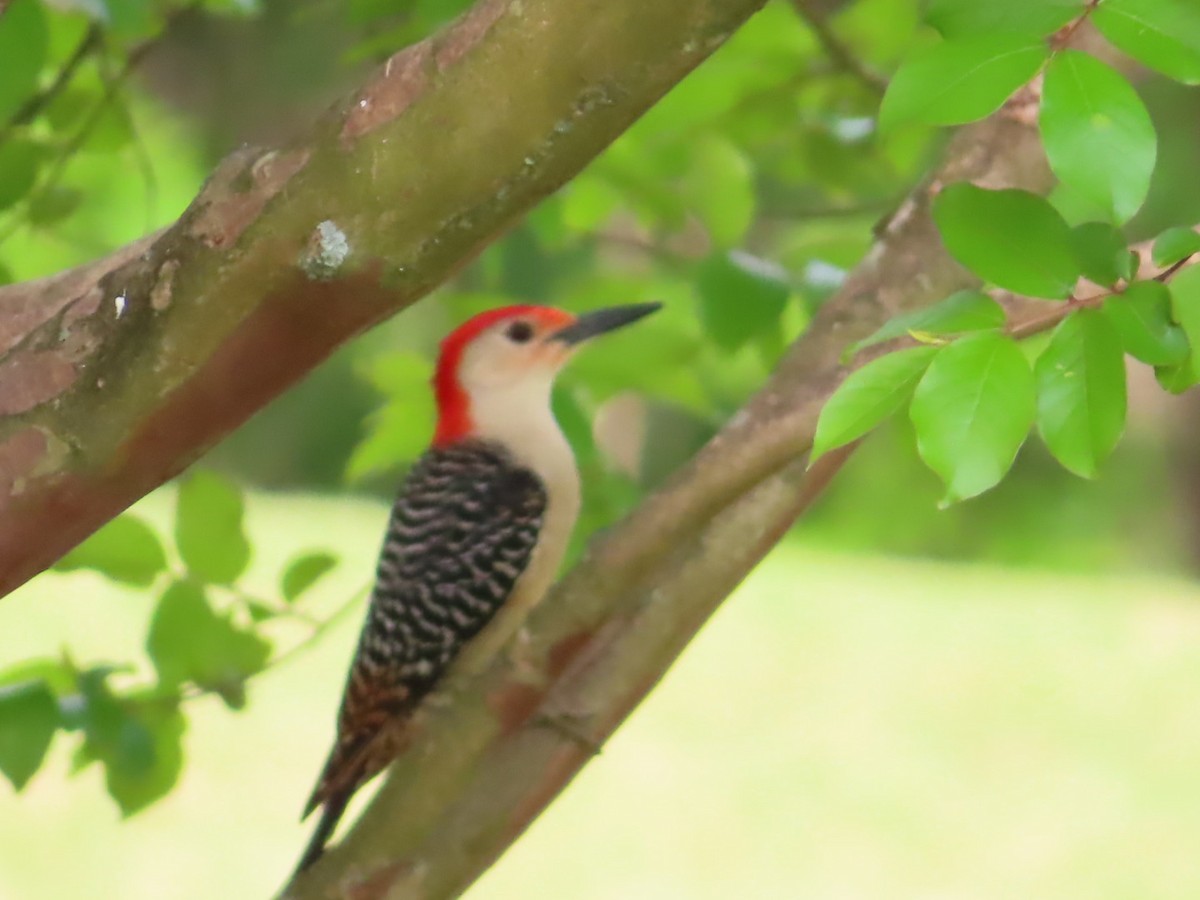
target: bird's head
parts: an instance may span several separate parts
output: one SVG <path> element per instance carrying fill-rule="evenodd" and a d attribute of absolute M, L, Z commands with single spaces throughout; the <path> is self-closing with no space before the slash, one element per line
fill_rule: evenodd
<path fill-rule="evenodd" d="M 433 381 L 439 416 L 434 443 L 441 446 L 475 433 L 482 407 L 547 406 L 550 388 L 557 373 L 580 345 L 592 338 L 631 323 L 659 309 L 660 303 L 645 303 L 606 308 L 576 316 L 558 308 L 529 305 L 508 306 L 477 314 L 444 338 Z"/>

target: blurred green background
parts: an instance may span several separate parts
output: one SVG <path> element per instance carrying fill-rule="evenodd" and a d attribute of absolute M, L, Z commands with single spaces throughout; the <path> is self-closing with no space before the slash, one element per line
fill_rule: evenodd
<path fill-rule="evenodd" d="M 1200 593 L 1192 581 L 1200 555 L 1200 401 L 1165 396 L 1143 370 L 1133 370 L 1127 436 L 1097 482 L 1070 477 L 1033 441 L 997 491 L 942 511 L 938 483 L 919 463 L 903 421 L 883 429 L 860 450 L 819 503 L 721 613 L 618 738 L 471 896 L 662 897 L 1192 897 L 1200 895 L 1200 778 L 1194 773 L 1200 733 L 1190 700 Z M 331 548 L 342 562 L 311 600 L 314 616 L 334 609 L 369 579 L 391 492 L 433 427 L 426 382 L 439 337 L 474 310 L 528 300 L 572 308 L 658 298 L 666 311 L 582 356 L 563 378 L 554 402 L 586 474 L 585 514 L 577 539 L 617 519 L 732 415 L 872 242 L 872 228 L 920 179 L 946 137 L 928 128 L 877 134 L 878 83 L 914 43 L 929 39 L 917 0 L 811 3 L 862 68 L 839 66 L 791 2 L 774 1 L 584 172 L 432 297 L 344 349 L 210 454 L 203 463 L 247 488 L 255 591 L 270 596 L 273 571 L 303 548 Z M 220 156 L 242 143 L 282 140 L 396 46 L 426 34 L 467 4 L 458 0 L 220 0 L 183 6 L 130 1 L 108 4 L 101 45 L 77 69 L 71 87 L 32 119 L 0 128 L 0 282 L 37 277 L 94 257 L 177 217 Z M 312 650 L 252 681 L 248 709 L 235 715 L 210 696 L 191 703 L 181 783 L 164 799 L 122 823 L 95 768 L 68 780 L 70 739 L 58 736 L 48 765 L 19 796 L 0 780 L 0 897 L 258 898 L 277 886 L 305 838 L 295 818 L 326 750 L 356 623 L 352 613 Z M 125 660 L 147 670 L 143 646 L 154 597 L 78 573 L 44 575 L 0 604 L 0 667 L 67 649 L 82 664 Z M 1160 157 L 1150 201 L 1128 230 L 1130 240 L 1199 220 L 1200 92 L 1145 74 L 1136 81 L 1160 132 Z M 38 7 L 47 47 L 38 83 L 45 89 L 97 26 L 93 3 Z M 172 504 L 168 488 L 137 507 L 165 528 Z"/>
<path fill-rule="evenodd" d="M 797 540 L 780 547 L 726 604 L 655 692 L 566 792 L 468 896 L 482 900 L 540 897 L 714 900 L 735 896 L 762 898 L 1192 898 L 1200 894 L 1200 787 L 1195 765 L 1200 743 L 1194 696 L 1200 673 L 1200 589 L 1185 579 L 1156 576 L 1068 573 L 849 554 Z M 56 738 L 49 764 L 19 797 L 0 792 L 0 896 L 7 898 L 109 897 L 136 900 L 266 897 L 278 887 L 309 835 L 297 818 L 332 737 L 333 714 L 358 625 L 350 616 L 311 651 L 251 682 L 247 711 L 232 715 L 214 696 L 191 703 L 182 781 L 166 798 L 123 822 L 95 767 L 67 781 L 70 739 Z M 80 573 L 42 577 L 0 605 L 0 658 L 54 651 L 65 641 L 82 660 L 138 655 L 153 599 Z M 249 584 L 270 591 L 277 565 L 298 547 L 333 546 L 344 555 L 338 571 L 314 591 L 312 610 L 329 611 L 360 586 L 371 566 L 386 510 L 376 502 L 284 494 L 251 496 L 249 526 L 257 554 Z M 138 507 L 150 519 L 165 520 L 171 501 L 162 491 Z"/>

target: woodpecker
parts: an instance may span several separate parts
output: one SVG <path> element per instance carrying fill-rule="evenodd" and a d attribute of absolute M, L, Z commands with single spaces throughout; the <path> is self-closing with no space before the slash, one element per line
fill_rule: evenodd
<path fill-rule="evenodd" d="M 320 857 L 351 796 L 404 749 L 410 737 L 412 715 L 450 667 L 488 659 L 546 591 L 560 563 L 580 507 L 580 485 L 573 454 L 550 409 L 551 388 L 556 374 L 583 342 L 636 321 L 660 307 L 655 303 L 607 308 L 577 316 L 555 308 L 526 305 L 491 310 L 473 317 L 443 340 L 433 380 L 438 416 L 432 445 L 415 464 L 393 504 L 369 606 L 340 707 L 335 743 L 303 815 L 323 805 L 322 815 L 298 868 L 301 872 Z"/>

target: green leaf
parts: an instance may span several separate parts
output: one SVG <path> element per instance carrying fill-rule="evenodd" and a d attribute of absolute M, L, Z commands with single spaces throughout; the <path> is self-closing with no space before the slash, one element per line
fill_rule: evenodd
<path fill-rule="evenodd" d="M 31 141 L 19 138 L 10 138 L 0 144 L 0 210 L 7 209 L 22 200 L 29 192 L 36 182 L 41 158 L 41 152 L 38 146 Z"/>
<path fill-rule="evenodd" d="M 134 708 L 122 731 L 122 738 L 118 746 L 118 753 L 105 760 L 107 790 L 127 818 L 166 795 L 178 781 L 183 761 L 182 738 L 186 725 L 183 715 L 176 706 L 159 703 Z"/>
<path fill-rule="evenodd" d="M 1038 398 L 1038 430 L 1047 446 L 1065 468 L 1085 478 L 1095 478 L 1099 467 L 1114 449 L 1124 429 L 1126 414 L 1126 377 L 1121 339 L 1107 318 L 1097 310 L 1080 310 L 1066 317 L 1054 331 L 1049 344 L 1039 357 L 1035 366 Z"/>
<path fill-rule="evenodd" d="M 1130 285 L 1122 294 L 1111 296 L 1105 300 L 1103 311 L 1119 335 L 1126 352 L 1140 361 L 1157 366 L 1167 366 L 1179 364 L 1187 358 L 1189 351 L 1188 340 L 1182 329 L 1172 321 L 1170 293 L 1164 284 L 1154 281 L 1138 281 Z"/>
<path fill-rule="evenodd" d="M 589 171 L 582 174 L 565 185 L 561 193 L 563 223 L 575 233 L 587 234 L 597 231 L 621 205 L 622 196 L 619 190 L 597 173 Z"/>
<path fill-rule="evenodd" d="M 1056 55 L 1046 70 L 1039 124 L 1050 165 L 1059 179 L 1107 212 L 1114 222 L 1124 222 L 1134 215 L 1146 198 L 1157 155 L 1157 138 L 1153 123 L 1138 94 L 1121 75 L 1086 53 L 1068 49 Z"/>
<path fill-rule="evenodd" d="M 402 464 L 416 459 L 428 445 L 436 414 L 433 398 L 428 388 L 430 373 L 430 362 L 414 352 L 388 354 L 369 360 L 360 372 L 377 391 L 390 400 L 368 416 L 366 437 L 356 445 L 347 464 L 346 477 L 353 482 L 393 470 Z"/>
<path fill-rule="evenodd" d="M 1200 84 L 1200 7 L 1192 0 L 1104 0 L 1093 13 L 1092 21 L 1104 36 L 1116 46 L 1145 65 L 1186 84 Z"/>
<path fill-rule="evenodd" d="M 115 581 L 142 587 L 149 586 L 159 574 L 166 570 L 167 559 L 162 544 L 152 528 L 136 516 L 125 512 L 112 520 L 57 562 L 54 567 L 57 571 L 70 571 L 80 569 L 92 569 Z"/>
<path fill-rule="evenodd" d="M 36 90 L 40 72 L 45 61 L 48 47 L 48 31 L 42 4 L 36 0 L 13 0 L 0 14 L 0 60 L 3 64 L 0 79 L 0 122 L 6 122 Z"/>
<path fill-rule="evenodd" d="M 135 139 L 135 128 L 129 112 L 124 105 L 108 102 L 98 111 L 95 121 L 90 125 L 87 137 L 81 149 L 83 151 L 104 154 L 113 153 L 131 144 Z"/>
<path fill-rule="evenodd" d="M 367 434 L 355 447 L 346 465 L 346 478 L 353 483 L 394 470 L 402 464 L 416 459 L 427 446 L 431 429 L 415 427 L 413 418 L 402 402 L 390 402 L 372 412 L 367 419 Z M 432 400 L 428 405 L 432 411 Z M 418 418 L 426 418 L 417 413 Z"/>
<path fill-rule="evenodd" d="M 1118 230 L 1108 223 L 1093 221 L 1083 223 L 1073 228 L 1071 234 L 1073 247 L 1084 276 L 1096 284 L 1111 287 L 1120 281 L 1132 278 L 1131 256 L 1124 238 Z"/>
<path fill-rule="evenodd" d="M 1156 266 L 1165 268 L 1186 259 L 1200 251 L 1200 233 L 1193 228 L 1183 227 L 1174 227 L 1166 230 L 1157 237 L 1152 248 L 1152 260 Z"/>
<path fill-rule="evenodd" d="M 240 492 L 232 483 L 212 472 L 197 471 L 180 481 L 175 524 L 175 538 L 183 562 L 193 574 L 205 581 L 220 584 L 232 584 L 244 571 L 249 562 L 251 551 L 243 529 L 243 504 Z"/>
<path fill-rule="evenodd" d="M 55 185 L 37 192 L 31 199 L 28 214 L 29 223 L 35 226 L 45 226 L 55 224 L 68 216 L 76 210 L 82 202 L 83 194 L 80 190 L 65 186 Z"/>
<path fill-rule="evenodd" d="M 751 225 L 755 210 L 755 199 L 753 171 L 747 158 L 730 140 L 711 136 L 692 147 L 690 164 L 682 182 L 682 195 L 690 208 L 705 226 L 714 244 L 721 248 L 731 248 L 740 242 Z"/>
<path fill-rule="evenodd" d="M 732 251 L 709 257 L 701 266 L 697 278 L 701 322 L 715 343 L 724 350 L 735 350 L 758 334 L 776 324 L 785 309 L 790 290 L 786 271 L 777 264 L 740 251 Z"/>
<path fill-rule="evenodd" d="M 25 660 L 0 672 L 0 685 L 10 685 L 30 681 L 37 681 L 43 683 L 56 695 L 65 695 L 76 691 L 76 671 L 67 658 L 36 658 Z"/>
<path fill-rule="evenodd" d="M 79 128 L 90 113 L 104 101 L 101 85 L 82 87 L 73 85 L 62 90 L 53 97 L 44 109 L 42 118 L 54 131 L 59 132 L 59 137 L 64 137 Z"/>
<path fill-rule="evenodd" d="M 246 598 L 245 601 L 246 610 L 252 622 L 259 623 L 267 621 L 274 618 L 279 614 L 279 610 L 264 602 L 251 598 Z"/>
<path fill-rule="evenodd" d="M 911 397 L 913 390 L 939 348 L 924 346 L 900 350 L 880 357 L 851 373 L 823 407 L 817 425 L 809 464 L 829 451 L 853 441 L 867 433 L 896 411 Z"/>
<path fill-rule="evenodd" d="M 947 38 L 963 34 L 985 34 L 1008 33 L 1042 37 L 1050 34 L 1083 12 L 1085 0 L 1005 0 L 1001 2 L 982 2 L 978 0 L 928 0 L 924 20 Z"/>
<path fill-rule="evenodd" d="M 419 391 L 423 395 L 430 394 L 427 389 L 430 377 L 430 362 L 422 355 L 413 351 L 387 353 L 370 359 L 360 369 L 360 374 L 383 396 L 409 401 L 417 401 L 418 388 L 427 388 Z M 428 414 L 420 417 L 422 426 L 429 429 L 432 425 L 434 407 L 431 399 L 427 408 Z M 480 311 L 498 300 L 489 296 L 486 305 L 481 304 Z"/>
<path fill-rule="evenodd" d="M 935 335 L 947 335 L 1002 327 L 1006 320 L 1004 310 L 994 299 L 977 290 L 961 290 L 930 306 L 894 317 L 871 335 L 851 346 L 847 354 L 852 356 L 864 348 L 911 333 Z"/>
<path fill-rule="evenodd" d="M 284 597 L 289 603 L 293 603 L 318 580 L 337 565 L 337 557 L 327 552 L 317 551 L 300 556 L 290 563 L 281 577 L 281 591 Z"/>
<path fill-rule="evenodd" d="M 107 789 L 125 816 L 132 815 L 169 792 L 178 779 L 182 763 L 181 739 L 185 723 L 176 703 L 169 700 L 152 700 L 114 696 L 106 681 L 108 670 L 97 669 L 80 676 L 84 741 L 76 757 L 77 769 L 99 760 L 104 765 Z"/>
<path fill-rule="evenodd" d="M 262 13 L 262 0 L 204 0 L 203 5 L 204 9 L 219 15 L 252 16 Z"/>
<path fill-rule="evenodd" d="M 988 33 L 959 38 L 921 49 L 909 57 L 893 75 L 883 99 L 879 114 L 880 128 L 885 130 L 906 122 L 940 125 L 960 124 L 982 118 L 993 112 L 1018 88 L 1035 74 L 1047 56 L 1048 50 L 1044 43 L 1025 35 Z"/>
<path fill-rule="evenodd" d="M 1080 267 L 1075 257 L 1070 229 L 1059 213 L 1045 199 L 1021 190 L 986 190 L 964 182 L 948 185 L 934 200 L 933 214 L 947 249 L 957 260 L 984 280 L 1017 293 L 1046 298 L 1065 298 L 1071 294 L 1080 273 Z"/>
<path fill-rule="evenodd" d="M 1173 318 L 1182 326 L 1193 348 L 1200 348 L 1200 267 L 1193 267 L 1182 269 L 1170 282 L 1169 289 L 1172 299 Z"/>
<path fill-rule="evenodd" d="M 41 765 L 60 720 L 57 702 L 51 689 L 44 681 L 36 680 L 17 683 L 0 687 L 0 770 L 9 780 L 17 792 L 21 791 Z"/>
<path fill-rule="evenodd" d="M 1171 296 L 1173 318 L 1181 327 L 1187 338 L 1191 351 L 1185 361 L 1173 366 L 1163 366 L 1156 369 L 1156 376 L 1163 387 L 1173 393 L 1180 393 L 1200 381 L 1200 371 L 1197 367 L 1196 348 L 1200 347 L 1200 267 L 1190 267 L 1181 271 L 1172 281 L 1168 288 Z"/>
<path fill-rule="evenodd" d="M 156 9 L 156 5 L 149 0 L 104 0 L 109 27 L 115 35 L 125 40 L 135 40 L 149 37 L 162 27 L 161 17 Z"/>
<path fill-rule="evenodd" d="M 1156 379 L 1162 388 L 1172 394 L 1181 394 L 1200 381 L 1193 367 L 1189 361 L 1181 364 L 1155 367 L 1155 373 Z"/>
<path fill-rule="evenodd" d="M 85 732 L 85 743 L 76 762 L 76 768 L 80 769 L 92 761 L 101 760 L 120 744 L 123 721 L 127 718 L 123 702 L 112 693 L 107 681 L 113 670 L 106 666 L 98 666 L 78 674 L 78 698 L 81 704 L 78 726 Z"/>
<path fill-rule="evenodd" d="M 917 386 L 909 414 L 916 430 L 918 451 L 925 462 L 948 486 L 943 504 L 973 497 L 994 486 L 1005 475 L 1036 417 L 1035 380 L 1023 352 L 1012 340 L 995 332 L 967 336 L 941 349 Z"/>
<path fill-rule="evenodd" d="M 237 705 L 244 680 L 262 669 L 270 655 L 270 644 L 254 632 L 237 627 L 228 616 L 219 615 L 211 606 L 201 587 L 190 582 L 178 581 L 170 585 L 161 596 L 152 619 L 147 640 L 147 651 L 156 668 L 162 686 L 173 687 L 190 680 L 202 688 L 218 691 L 231 705 Z"/>

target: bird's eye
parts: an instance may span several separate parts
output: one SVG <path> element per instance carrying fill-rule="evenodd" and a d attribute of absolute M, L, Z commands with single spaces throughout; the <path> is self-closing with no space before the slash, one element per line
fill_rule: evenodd
<path fill-rule="evenodd" d="M 516 343 L 526 343 L 533 337 L 534 331 L 532 326 L 526 321 L 522 320 L 518 320 L 509 325 L 505 331 L 506 337 Z"/>

